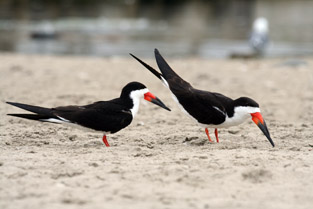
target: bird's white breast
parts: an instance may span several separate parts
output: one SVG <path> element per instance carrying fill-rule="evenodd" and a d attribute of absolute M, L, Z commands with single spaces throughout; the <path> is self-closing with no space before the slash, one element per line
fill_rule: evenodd
<path fill-rule="evenodd" d="M 232 117 L 228 117 L 227 113 L 226 116 L 225 120 L 222 124 L 216 125 L 206 125 L 206 127 L 219 128 L 227 128 L 229 127 L 238 125 L 244 122 L 248 119 L 251 118 L 251 113 L 260 112 L 260 109 L 256 107 L 248 107 L 240 106 L 234 108 L 234 114 Z M 203 125 L 205 125 L 204 123 Z"/>

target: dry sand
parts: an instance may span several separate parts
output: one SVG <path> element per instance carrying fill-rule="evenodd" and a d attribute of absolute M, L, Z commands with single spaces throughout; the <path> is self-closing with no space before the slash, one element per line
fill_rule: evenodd
<path fill-rule="evenodd" d="M 276 147 L 272 147 L 260 130 L 250 121 L 237 127 L 220 130 L 220 143 L 209 143 L 203 129 L 182 113 L 171 97 L 170 93 L 155 77 L 132 58 L 114 58 L 54 57 L 1 54 L 0 79 L 0 208 L 146 208 L 288 208 L 313 208 L 313 58 L 304 58 L 305 63 L 298 66 L 291 66 L 282 64 L 286 59 L 239 60 L 169 59 L 170 64 L 183 77 L 197 88 L 220 92 L 233 98 L 248 96 L 259 102 Z M 73 104 L 87 104 L 95 101 L 106 100 L 119 96 L 121 88 L 127 83 L 135 80 L 145 83 L 153 93 L 172 109 L 171 113 L 143 101 L 138 114 L 130 126 L 113 135 L 109 135 L 108 139 L 112 147 L 108 148 L 101 143 L 102 133 L 90 133 L 64 126 L 25 120 L 6 116 L 7 113 L 16 113 L 24 111 L 8 105 L 3 101 L 13 101 L 50 107 Z M 156 66 L 155 61 L 151 59 L 146 59 L 151 65 Z"/>

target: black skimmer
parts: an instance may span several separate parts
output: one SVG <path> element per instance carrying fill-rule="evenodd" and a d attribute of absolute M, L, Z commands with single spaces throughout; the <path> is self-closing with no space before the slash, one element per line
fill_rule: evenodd
<path fill-rule="evenodd" d="M 182 111 L 195 120 L 204 127 L 209 140 L 212 141 L 209 134 L 208 128 L 215 128 L 216 141 L 219 142 L 217 128 L 224 128 L 241 124 L 251 116 L 254 122 L 261 130 L 274 148 L 274 143 L 271 138 L 265 122 L 260 112 L 259 104 L 250 98 L 242 97 L 234 100 L 219 93 L 215 93 L 196 89 L 174 72 L 161 55 L 157 49 L 155 49 L 155 55 L 157 64 L 162 73 L 160 73 L 150 66 L 132 54 L 129 54 L 143 65 L 151 72 L 162 81 L 165 86 L 169 88 L 172 93 L 174 99 L 182 109 Z"/>
<path fill-rule="evenodd" d="M 12 102 L 6 102 L 9 104 L 34 113 L 36 114 L 8 114 L 8 115 L 22 118 L 44 122 L 58 123 L 76 125 L 96 131 L 100 131 L 104 133 L 103 140 L 104 144 L 108 147 L 110 146 L 107 140 L 106 135 L 110 133 L 115 133 L 128 126 L 138 111 L 141 97 L 144 97 L 144 99 L 170 111 L 170 109 L 163 104 L 161 100 L 151 93 L 146 86 L 138 82 L 130 82 L 122 90 L 120 97 L 118 98 L 107 101 L 100 101 L 84 106 L 64 106 L 53 108 L 47 108 Z"/>

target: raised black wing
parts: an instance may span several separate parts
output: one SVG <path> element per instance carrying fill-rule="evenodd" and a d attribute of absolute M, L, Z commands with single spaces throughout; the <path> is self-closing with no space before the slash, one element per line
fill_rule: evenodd
<path fill-rule="evenodd" d="M 144 62 L 140 59 L 134 55 L 130 53 L 130 55 L 140 63 L 152 73 L 158 78 L 162 81 L 162 74 L 157 71 L 149 65 L 148 64 Z"/>
<path fill-rule="evenodd" d="M 191 85 L 174 72 L 165 60 L 161 55 L 157 49 L 155 49 L 155 55 L 158 66 L 169 85 L 169 87 L 173 94 L 175 95 L 179 102 L 189 114 L 195 118 L 199 123 L 208 124 L 213 124 L 217 125 L 223 123 L 225 120 L 229 104 L 233 101 L 229 98 L 217 93 L 211 93 L 211 92 L 194 89 Z"/>
<path fill-rule="evenodd" d="M 189 83 L 184 80 L 178 75 L 174 72 L 165 60 L 161 55 L 157 49 L 155 49 L 155 56 L 157 64 L 159 68 L 162 73 L 162 75 L 165 79 L 169 85 L 170 90 L 171 90 L 175 95 L 177 91 L 188 91 L 193 88 L 192 87 Z"/>

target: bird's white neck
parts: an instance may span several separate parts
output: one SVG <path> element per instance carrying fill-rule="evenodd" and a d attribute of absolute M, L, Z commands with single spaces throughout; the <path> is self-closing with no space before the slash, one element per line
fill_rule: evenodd
<path fill-rule="evenodd" d="M 134 100 L 133 98 L 133 107 L 130 109 L 133 117 L 134 118 L 138 111 L 139 110 L 140 100 L 139 98 L 135 98 Z"/>
<path fill-rule="evenodd" d="M 234 115 L 232 117 L 228 117 L 226 114 L 225 122 L 219 126 L 223 127 L 227 127 L 234 126 L 238 125 L 242 123 L 246 120 L 251 117 L 250 113 L 260 112 L 260 109 L 257 107 L 252 107 L 238 106 L 240 107 L 235 107 L 234 111 Z"/>
<path fill-rule="evenodd" d="M 136 90 L 131 92 L 130 97 L 131 98 L 133 102 L 133 106 L 130 110 L 132 114 L 133 118 L 134 118 L 137 113 L 139 109 L 140 104 L 140 100 L 144 95 L 146 93 L 150 91 L 146 88 L 147 89 Z"/>

